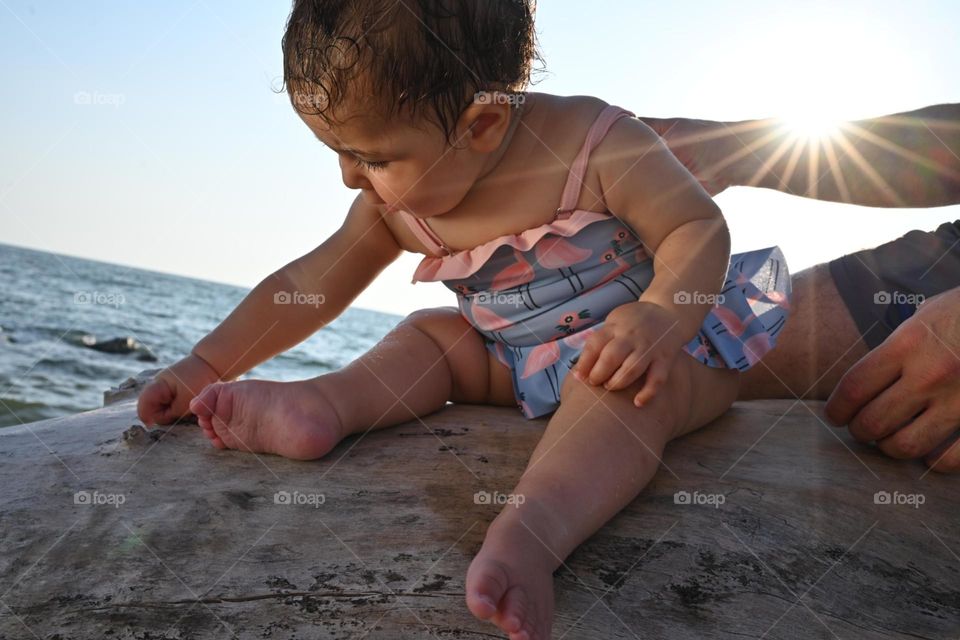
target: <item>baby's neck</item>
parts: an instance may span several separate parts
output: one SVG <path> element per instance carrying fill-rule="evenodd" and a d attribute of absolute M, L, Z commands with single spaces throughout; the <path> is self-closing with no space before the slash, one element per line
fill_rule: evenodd
<path fill-rule="evenodd" d="M 524 113 L 529 111 L 529 104 L 534 101 L 533 94 L 525 93 L 523 102 L 512 108 L 510 125 L 499 147 L 487 157 L 477 178 L 474 182 L 474 187 L 496 173 L 499 168 L 508 163 L 504 162 L 508 156 L 513 156 L 517 146 L 515 143 L 525 141 L 527 136 L 524 134 L 530 129 L 523 120 Z"/>

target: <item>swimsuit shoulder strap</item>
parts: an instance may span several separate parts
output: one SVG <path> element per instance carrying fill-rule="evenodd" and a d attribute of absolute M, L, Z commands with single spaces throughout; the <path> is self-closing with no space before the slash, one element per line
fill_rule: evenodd
<path fill-rule="evenodd" d="M 404 210 L 400 209 L 396 212 L 415 235 L 428 249 L 435 256 L 441 256 L 451 253 L 448 249 L 424 221 Z"/>
<path fill-rule="evenodd" d="M 605 136 L 612 125 L 621 117 L 632 117 L 636 114 L 615 105 L 608 105 L 600 113 L 587 133 L 586 139 L 580 151 L 572 164 L 557 213 L 565 212 L 574 210 L 579 199 L 589 157 L 593 150 Z"/>

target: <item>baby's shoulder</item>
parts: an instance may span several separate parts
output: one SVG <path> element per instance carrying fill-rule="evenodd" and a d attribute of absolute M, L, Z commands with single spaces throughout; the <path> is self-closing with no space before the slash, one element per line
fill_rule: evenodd
<path fill-rule="evenodd" d="M 533 108 L 540 111 L 538 122 L 542 129 L 539 136 L 548 145 L 551 137 L 582 140 L 604 110 L 609 107 L 610 103 L 596 96 L 584 95 L 560 96 L 545 94 L 538 94 Z M 599 143 L 594 152 L 603 155 L 622 153 L 624 147 L 637 149 L 646 142 L 647 146 L 659 139 L 655 132 L 643 122 L 635 117 L 624 117 L 614 122 Z"/>
<path fill-rule="evenodd" d="M 531 110 L 533 114 L 539 112 L 539 122 L 544 124 L 546 130 L 554 132 L 558 135 L 568 136 L 575 132 L 581 131 L 586 132 L 605 107 L 609 106 L 607 102 L 594 96 L 583 95 L 561 96 L 546 94 L 535 94 Z"/>

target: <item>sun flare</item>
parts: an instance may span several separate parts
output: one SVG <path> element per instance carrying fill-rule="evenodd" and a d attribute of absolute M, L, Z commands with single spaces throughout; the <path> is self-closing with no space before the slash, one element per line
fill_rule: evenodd
<path fill-rule="evenodd" d="M 834 139 L 841 130 L 843 122 L 840 118 L 834 117 L 822 113 L 808 112 L 787 116 L 783 118 L 784 125 L 795 138 L 803 140 L 815 140 Z"/>

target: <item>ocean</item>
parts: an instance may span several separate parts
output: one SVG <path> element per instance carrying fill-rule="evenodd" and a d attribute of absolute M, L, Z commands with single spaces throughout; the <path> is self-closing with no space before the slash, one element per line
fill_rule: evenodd
<path fill-rule="evenodd" d="M 143 370 L 168 366 L 182 357 L 238 304 L 249 290 L 233 286 L 0 244 L 0 427 L 61 416 L 100 407 L 104 390 Z M 296 347 L 251 370 L 245 377 L 285 380 L 303 379 L 341 368 L 371 347 L 401 320 L 402 316 L 351 307 L 333 322 Z M 131 338 L 143 346 L 133 353 L 100 352 L 87 345 L 117 339 Z"/>

